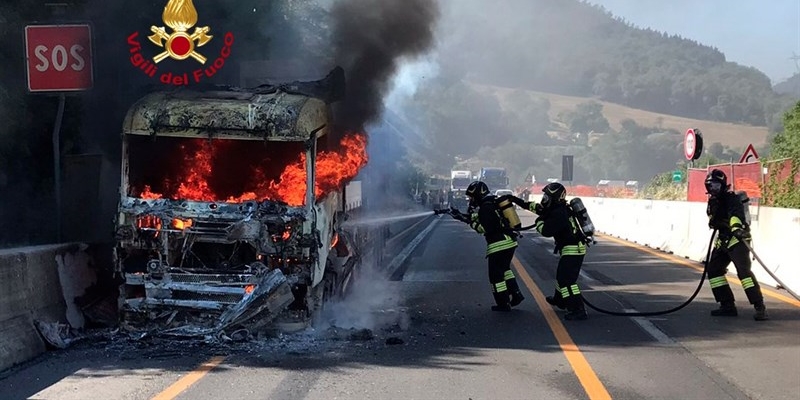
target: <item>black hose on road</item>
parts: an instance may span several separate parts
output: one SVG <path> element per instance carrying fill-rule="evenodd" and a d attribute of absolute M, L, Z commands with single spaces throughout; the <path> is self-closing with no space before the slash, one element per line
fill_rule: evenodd
<path fill-rule="evenodd" d="M 689 299 L 678 306 L 667 310 L 647 312 L 616 312 L 602 309 L 592 304 L 583 295 L 583 300 L 586 305 L 593 310 L 602 313 L 617 316 L 625 316 L 629 317 L 642 316 L 654 316 L 667 314 L 678 311 L 691 303 L 696 297 L 704 284 L 707 272 L 707 267 L 713 247 L 713 243 L 717 232 L 716 228 L 712 233 L 708 248 L 709 249 L 706 257 L 704 263 L 703 271 L 700 280 L 696 289 Z"/>

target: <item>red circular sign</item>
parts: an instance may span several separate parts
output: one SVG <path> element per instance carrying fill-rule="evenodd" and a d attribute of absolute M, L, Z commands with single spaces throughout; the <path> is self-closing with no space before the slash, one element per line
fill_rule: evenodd
<path fill-rule="evenodd" d="M 694 158 L 697 142 L 695 131 L 692 129 L 688 129 L 685 136 L 684 143 L 684 148 L 685 156 L 687 160 L 693 160 Z"/>

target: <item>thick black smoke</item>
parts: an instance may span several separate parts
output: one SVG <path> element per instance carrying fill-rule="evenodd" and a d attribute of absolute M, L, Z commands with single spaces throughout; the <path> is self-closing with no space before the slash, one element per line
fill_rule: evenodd
<path fill-rule="evenodd" d="M 439 16 L 439 9 L 436 1 L 426 0 L 342 0 L 335 2 L 331 11 L 335 61 L 345 69 L 347 84 L 346 98 L 340 108 L 338 118 L 346 130 L 361 130 L 364 125 L 375 120 L 383 110 L 383 100 L 390 87 L 392 77 L 403 60 L 422 54 L 431 48 L 434 42 L 434 29 Z"/>

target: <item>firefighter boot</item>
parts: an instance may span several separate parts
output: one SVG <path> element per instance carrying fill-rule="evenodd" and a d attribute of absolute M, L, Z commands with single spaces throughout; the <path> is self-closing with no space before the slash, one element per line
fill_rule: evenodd
<path fill-rule="evenodd" d="M 568 310 L 564 317 L 565 320 L 586 320 L 588 317 L 581 295 L 577 294 L 578 295 L 573 295 L 566 299 L 565 299 L 564 303 L 567 303 L 567 308 Z"/>
<path fill-rule="evenodd" d="M 519 290 L 518 290 L 511 295 L 510 306 L 514 307 L 515 306 L 519 305 L 525 298 Z"/>
<path fill-rule="evenodd" d="M 498 305 L 495 305 L 491 306 L 491 310 L 494 311 L 503 312 L 507 312 L 511 311 L 511 306 L 508 304 L 502 304 Z"/>
<path fill-rule="evenodd" d="M 768 314 L 767 316 L 766 308 L 763 302 L 754 305 L 755 309 L 754 319 L 757 321 L 764 321 L 769 319 Z"/>
<path fill-rule="evenodd" d="M 557 289 L 555 293 L 553 296 L 547 296 L 546 299 L 547 303 L 553 306 L 555 306 L 562 310 L 566 308 L 564 304 L 563 303 L 563 297 L 562 299 L 561 294 Z"/>
<path fill-rule="evenodd" d="M 492 311 L 511 311 L 511 307 L 509 304 L 510 294 L 509 296 L 508 291 L 505 290 L 500 292 L 494 292 L 493 295 L 495 303 L 491 308 Z"/>
<path fill-rule="evenodd" d="M 570 310 L 564 315 L 564 319 L 567 320 L 584 320 L 588 319 L 588 314 L 585 309 L 586 308 L 577 308 L 579 309 L 574 309 Z"/>
<path fill-rule="evenodd" d="M 729 302 L 726 301 L 721 303 L 719 308 L 714 310 L 710 311 L 711 316 L 730 316 L 734 317 L 738 315 L 738 312 L 734 302 L 731 301 Z"/>

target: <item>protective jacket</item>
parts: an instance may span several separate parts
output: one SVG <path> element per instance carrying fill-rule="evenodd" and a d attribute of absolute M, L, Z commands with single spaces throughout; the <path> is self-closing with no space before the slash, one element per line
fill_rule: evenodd
<path fill-rule="evenodd" d="M 513 248 L 518 246 L 516 233 L 510 229 L 506 220 L 502 215 L 497 205 L 496 197 L 492 195 L 487 195 L 481 201 L 477 212 L 473 212 L 470 216 L 470 226 L 479 233 L 483 234 L 487 243 L 487 248 L 486 255 Z"/>
<path fill-rule="evenodd" d="M 731 191 L 726 191 L 717 196 L 709 198 L 707 206 L 707 214 L 709 218 L 709 228 L 718 230 L 718 238 L 715 243 L 715 248 L 729 248 L 740 242 L 733 232 L 742 229 L 749 233 L 750 227 L 747 225 L 743 203 L 739 200 L 738 195 Z"/>
<path fill-rule="evenodd" d="M 581 239 L 579 233 L 580 226 L 577 225 L 573 218 L 570 218 L 569 211 L 565 203 L 561 202 L 552 206 L 552 208 L 545 210 L 539 210 L 540 214 L 535 223 L 536 230 L 544 237 L 553 237 L 556 246 L 555 252 L 562 255 L 586 255 L 586 246 Z M 531 211 L 537 212 L 533 210 L 535 205 L 530 205 Z"/>

